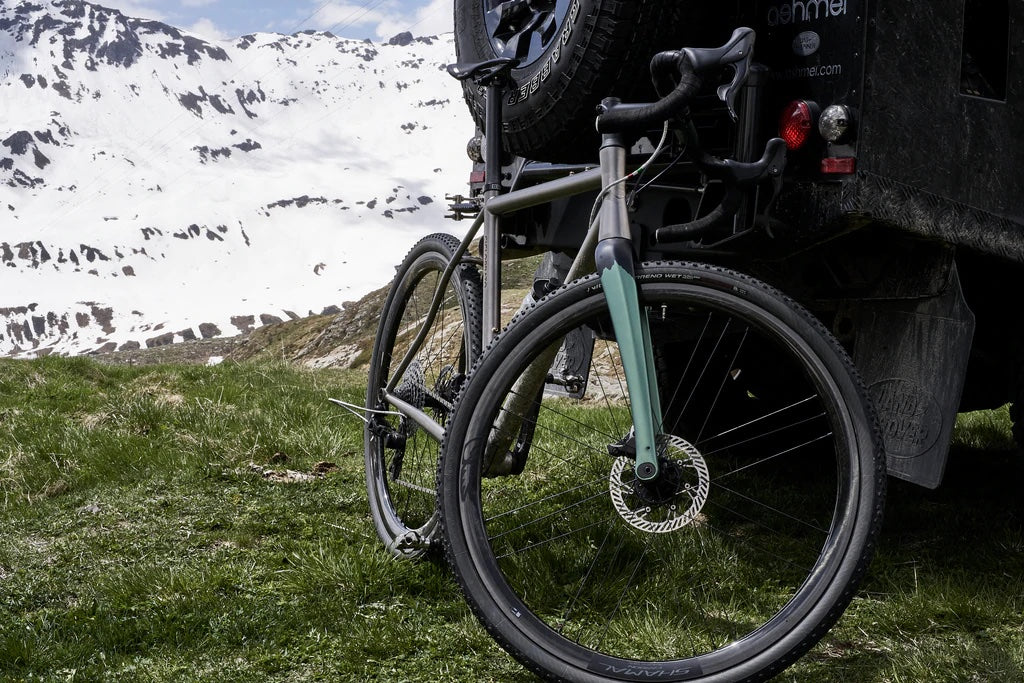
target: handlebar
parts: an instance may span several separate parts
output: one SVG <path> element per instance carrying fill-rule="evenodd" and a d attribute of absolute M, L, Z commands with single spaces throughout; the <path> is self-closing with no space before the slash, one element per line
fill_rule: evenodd
<path fill-rule="evenodd" d="M 664 52 L 655 55 L 651 63 L 652 78 L 659 91 L 670 82 L 673 70 L 678 80 L 671 92 L 657 102 L 639 105 L 627 105 L 603 106 L 597 121 L 597 130 L 601 133 L 616 133 L 630 130 L 655 127 L 684 111 L 699 91 L 702 83 L 699 73 L 724 66 L 733 66 L 734 74 L 731 82 L 718 88 L 718 97 L 728 105 L 731 117 L 736 121 L 735 104 L 736 96 L 746 80 L 753 54 L 753 48 L 756 34 L 752 29 L 742 27 L 735 30 L 727 43 L 717 48 L 685 48 L 681 50 Z"/>
<path fill-rule="evenodd" d="M 638 105 L 621 104 L 604 101 L 601 106 L 601 112 L 597 120 L 597 131 L 603 134 L 623 132 L 630 130 L 652 128 L 675 116 L 686 108 L 699 91 L 702 84 L 701 79 L 686 60 L 679 60 L 679 83 L 671 93 L 654 103 Z"/>
<path fill-rule="evenodd" d="M 669 93 L 656 102 L 643 104 L 623 104 L 614 99 L 603 100 L 596 124 L 599 133 L 614 134 L 630 130 L 655 128 L 668 120 L 683 114 L 701 89 L 703 72 L 727 66 L 733 66 L 732 80 L 717 89 L 717 95 L 727 106 L 732 117 L 736 121 L 735 103 L 740 89 L 746 82 L 752 61 L 755 32 L 748 28 L 737 28 L 727 43 L 717 48 L 690 48 L 659 53 L 651 60 L 651 75 L 657 91 Z M 688 154 L 697 167 L 709 177 L 721 180 L 726 188 L 721 204 L 701 218 L 683 224 L 664 226 L 655 233 L 655 241 L 659 243 L 679 242 L 695 239 L 737 212 L 744 198 L 744 188 L 773 178 L 777 183 L 786 165 L 786 145 L 781 139 L 775 138 L 768 141 L 761 159 L 753 162 L 744 162 L 712 156 L 701 150 L 691 127 L 688 131 Z"/>

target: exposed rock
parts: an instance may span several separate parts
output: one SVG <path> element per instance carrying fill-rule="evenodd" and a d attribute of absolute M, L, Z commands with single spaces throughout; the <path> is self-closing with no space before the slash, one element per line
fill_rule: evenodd
<path fill-rule="evenodd" d="M 145 341 L 146 347 L 151 348 L 159 347 L 169 345 L 174 343 L 174 333 L 172 332 L 150 338 Z"/>
<path fill-rule="evenodd" d="M 236 144 L 232 146 L 244 152 L 251 152 L 260 149 L 262 149 L 262 145 L 258 142 L 254 141 L 250 139 L 248 139 L 242 143 Z"/>
<path fill-rule="evenodd" d="M 91 313 L 93 318 L 100 326 L 103 331 L 108 334 L 113 334 L 115 329 L 112 323 L 113 315 L 113 309 L 109 307 L 101 307 L 95 304 L 91 304 Z"/>
<path fill-rule="evenodd" d="M 406 32 L 402 32 L 394 36 L 388 40 L 388 45 L 406 46 L 411 44 L 414 41 L 412 33 L 407 31 Z"/>
<path fill-rule="evenodd" d="M 28 131 L 23 130 L 14 133 L 7 138 L 0 142 L 4 146 L 10 149 L 12 154 L 19 155 L 23 155 L 28 151 L 29 145 L 34 145 L 34 140 L 32 134 Z"/>
<path fill-rule="evenodd" d="M 220 329 L 214 323 L 204 323 L 198 326 L 203 339 L 208 339 L 220 336 L 222 334 Z"/>
<path fill-rule="evenodd" d="M 255 317 L 251 315 L 246 316 L 233 316 L 230 320 L 232 324 L 241 332 L 250 332 L 254 329 L 255 323 Z"/>

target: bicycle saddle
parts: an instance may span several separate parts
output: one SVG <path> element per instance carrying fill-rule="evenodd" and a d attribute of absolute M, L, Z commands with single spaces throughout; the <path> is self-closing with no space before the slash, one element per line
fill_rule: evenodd
<path fill-rule="evenodd" d="M 491 85 L 508 76 L 509 72 L 519 64 L 519 60 L 515 58 L 498 58 L 474 63 L 469 62 L 457 63 L 448 65 L 447 70 L 450 75 L 460 81 L 471 80 L 483 86 Z"/>

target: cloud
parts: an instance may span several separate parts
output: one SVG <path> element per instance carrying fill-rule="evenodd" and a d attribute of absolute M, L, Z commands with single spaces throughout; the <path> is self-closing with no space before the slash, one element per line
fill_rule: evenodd
<path fill-rule="evenodd" d="M 420 8 L 411 14 L 407 13 L 388 16 L 376 25 L 376 33 L 379 38 L 385 39 L 407 30 L 418 36 L 449 33 L 454 30 L 453 5 L 452 0 L 432 0 L 425 6 Z"/>
<path fill-rule="evenodd" d="M 181 5 L 184 7 L 189 7 L 193 8 L 198 7 L 204 7 L 209 5 L 214 4 L 220 0 L 181 0 Z"/>
<path fill-rule="evenodd" d="M 374 25 L 384 20 L 387 16 L 386 11 L 390 8 L 390 4 L 376 0 L 367 3 L 343 2 L 332 2 L 320 8 L 316 14 L 310 21 L 319 28 L 340 31 L 356 26 L 363 26 Z"/>
<path fill-rule="evenodd" d="M 365 2 L 350 2 L 344 1 L 332 2 L 319 8 L 307 23 L 321 30 L 329 30 L 336 33 L 351 35 L 353 29 L 363 29 L 367 36 L 372 35 L 385 40 L 401 32 L 410 31 L 415 35 L 434 35 L 453 31 L 453 0 L 432 0 L 426 5 L 413 10 L 408 0 L 401 2 L 397 0 L 370 0 Z"/>
<path fill-rule="evenodd" d="M 153 7 L 153 0 L 106 0 L 100 4 L 119 10 L 126 16 L 166 22 L 168 18 L 167 13 Z"/>
<path fill-rule="evenodd" d="M 205 18 L 201 18 L 189 27 L 184 27 L 186 30 L 207 40 L 221 41 L 224 40 L 231 40 L 232 36 L 219 29 L 210 19 Z"/>

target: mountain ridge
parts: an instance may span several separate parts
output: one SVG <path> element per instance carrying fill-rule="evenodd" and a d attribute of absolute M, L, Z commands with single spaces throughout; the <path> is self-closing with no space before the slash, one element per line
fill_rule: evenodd
<path fill-rule="evenodd" d="M 421 235 L 445 228 L 443 195 L 463 189 L 467 166 L 462 148 L 473 129 L 458 86 L 442 69 L 453 57 L 452 38 L 399 35 L 384 43 L 343 39 L 324 32 L 246 35 L 231 41 L 207 41 L 165 24 L 134 18 L 79 0 L 41 0 L 0 6 L 0 88 L 4 126 L 0 138 L 0 354 L 19 356 L 137 348 L 245 332 L 268 323 L 328 312 L 386 283 L 406 248 Z"/>

